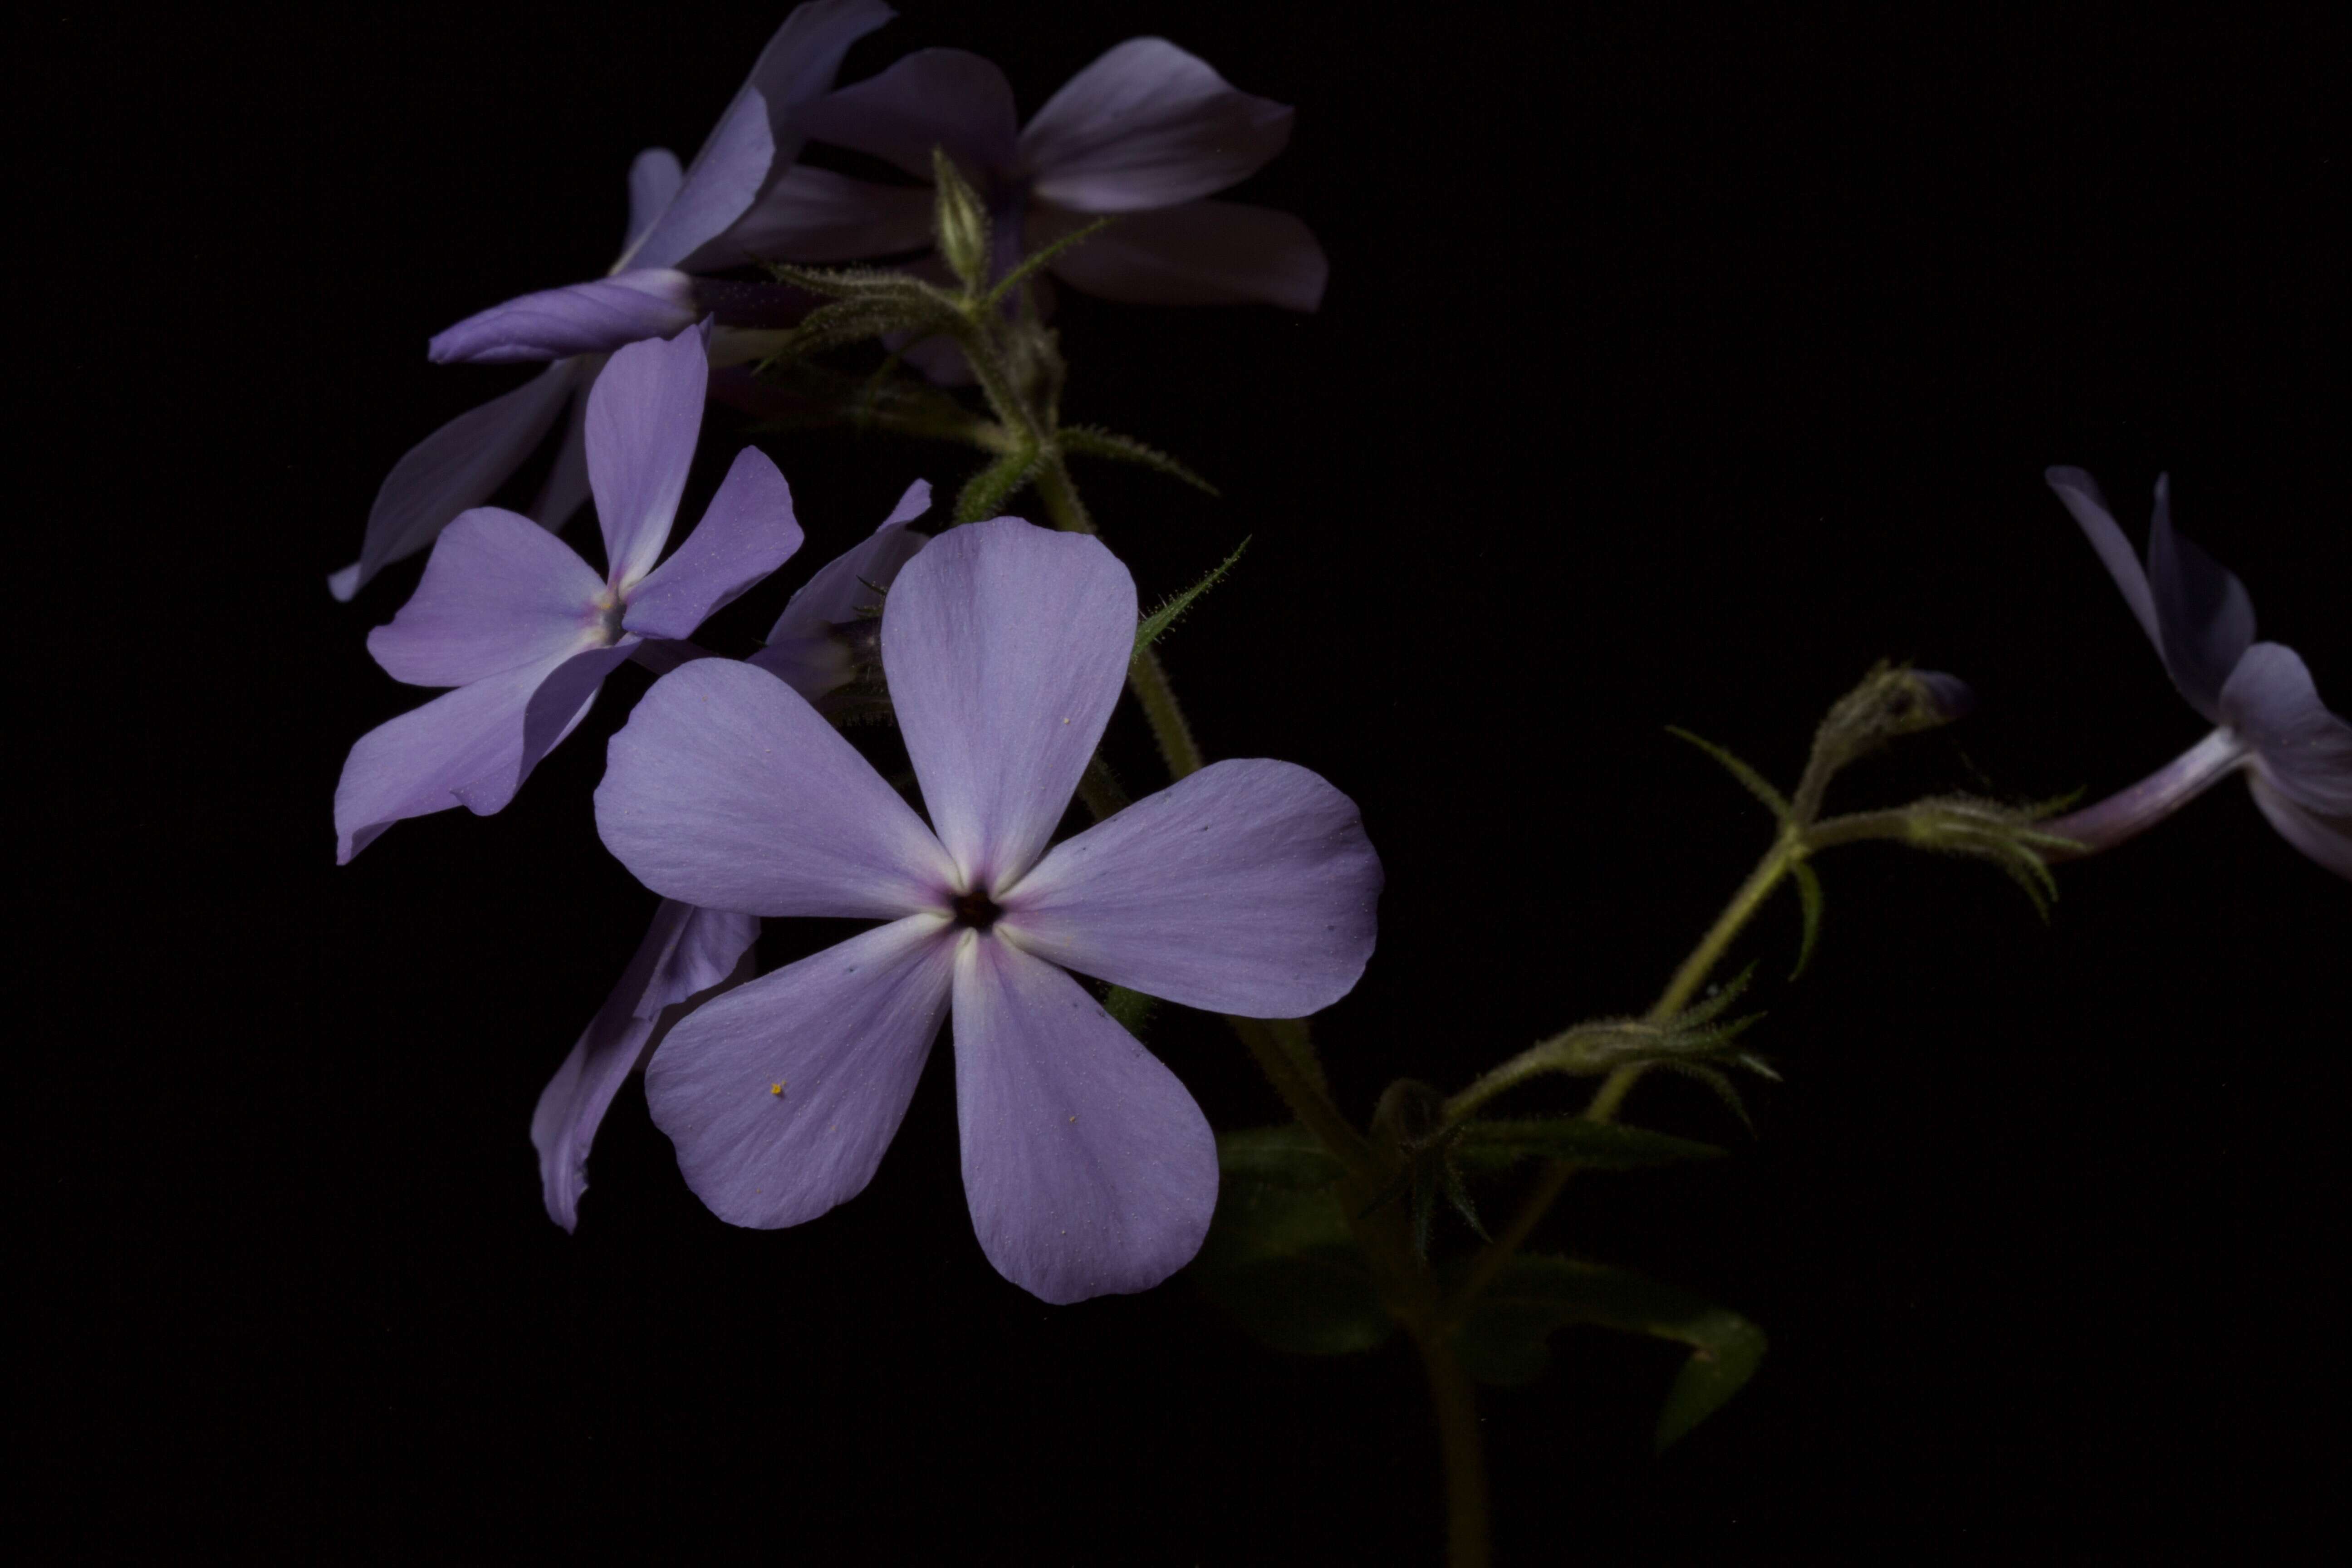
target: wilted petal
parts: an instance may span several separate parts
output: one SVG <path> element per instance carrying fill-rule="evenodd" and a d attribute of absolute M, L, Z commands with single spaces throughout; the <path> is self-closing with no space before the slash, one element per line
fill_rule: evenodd
<path fill-rule="evenodd" d="M 1201 201 L 1162 210 L 1130 214 L 1054 258 L 1049 269 L 1082 291 L 1122 302 L 1178 305 L 1264 302 L 1309 313 L 1318 308 L 1328 278 L 1328 262 L 1310 229 L 1294 215 L 1243 204 Z M 1034 208 L 1028 227 L 1033 251 L 1092 220 L 1081 213 Z"/>
<path fill-rule="evenodd" d="M 2077 521 L 2152 644 L 2162 653 L 2162 640 L 2146 573 L 2115 519 L 2094 479 L 2083 469 L 2061 466 L 2045 469 L 2045 480 Z"/>
<path fill-rule="evenodd" d="M 509 804 L 535 766 L 572 731 L 585 716 L 605 677 L 627 659 L 637 640 L 633 637 L 614 646 L 593 647 L 572 655 L 551 668 L 525 704 L 519 748 L 511 753 L 500 752 L 483 773 L 455 789 L 458 801 L 478 815 L 493 815 Z"/>
<path fill-rule="evenodd" d="M 671 338 L 699 318 L 693 280 L 681 271 L 644 268 L 515 298 L 467 319 L 432 338 L 428 354 L 436 363 L 509 363 L 548 360 L 613 350 L 649 338 Z"/>
<path fill-rule="evenodd" d="M 578 363 L 558 362 L 523 385 L 451 420 L 404 454 L 381 485 L 369 515 L 361 560 L 330 576 L 330 587 L 336 599 L 347 601 L 383 567 L 425 547 L 457 514 L 481 504 L 520 467 L 547 433 L 578 385 Z"/>
<path fill-rule="evenodd" d="M 1081 973 L 1187 1005 L 1258 1017 L 1295 1017 L 1328 1006 L 1354 986 L 1372 952 L 1382 871 L 1353 803 L 1316 773 L 1285 762 L 1255 759 L 1220 762 L 1193 773 L 1058 845 L 1000 901 L 1005 912 L 997 929 L 1031 952 Z"/>
<path fill-rule="evenodd" d="M 531 520 L 500 509 L 481 508 L 460 516 L 438 536 L 418 588 L 392 622 L 369 633 L 368 650 L 394 679 L 421 686 L 458 687 L 525 664 L 548 662 L 581 649 L 593 634 L 593 602 L 604 587 L 598 576 L 571 548 Z"/>
<path fill-rule="evenodd" d="M 876 184 L 804 164 L 795 165 L 730 232 L 728 239 L 748 259 L 819 263 L 879 257 L 929 248 L 936 196 L 929 188 Z"/>
<path fill-rule="evenodd" d="M 1065 810 L 1112 711 L 1131 656 L 1137 617 L 1134 584 L 1127 570 L 1098 540 L 1003 518 L 950 530 L 905 565 L 887 600 L 881 630 L 885 673 L 897 716 L 940 839 L 973 887 L 1014 878 L 1032 865 Z"/>
<path fill-rule="evenodd" d="M 2164 660 L 2175 684 L 2204 717 L 2219 720 L 2221 690 L 2254 636 L 2254 616 L 2247 593 L 2241 581 L 2171 527 L 2168 476 L 2159 476 L 2148 552 L 2147 574 Z"/>
<path fill-rule="evenodd" d="M 634 584 L 650 571 L 668 536 L 697 445 L 708 377 L 704 331 L 682 333 L 673 342 L 648 341 L 631 345 L 612 355 L 589 395 L 586 426 L 587 463 L 607 553 L 609 582 Z"/>
<path fill-rule="evenodd" d="M 1235 89 L 1203 61 L 1162 38 L 1130 38 L 1110 49 L 1066 84 L 1032 120 L 1020 137 L 1020 156 L 1038 197 L 1062 206 L 1093 213 L 1132 212 L 1192 201 L 1239 182 L 1281 151 L 1291 132 L 1292 109 Z"/>
<path fill-rule="evenodd" d="M 2247 648 L 2219 695 L 2221 720 L 2254 749 L 2259 772 L 2280 795 L 2294 804 L 2322 816 L 2352 816 L 2352 726 L 2325 707 L 2303 658 L 2280 644 L 2263 642 Z"/>
<path fill-rule="evenodd" d="M 948 1006 L 954 947 L 945 916 L 913 916 L 866 932 L 714 999 L 675 1026 L 646 1066 L 646 1093 L 653 1120 L 674 1142 L 686 1183 L 715 1215 L 740 1226 L 781 1227 L 814 1218 L 864 1190 L 901 1121 Z"/>
<path fill-rule="evenodd" d="M 960 49 L 927 48 L 905 56 L 882 73 L 809 103 L 797 121 L 809 138 L 874 155 L 925 181 L 931 177 L 933 147 L 944 147 L 969 178 L 984 188 L 1013 165 L 1018 123 L 1011 87 L 998 68 L 982 57 Z"/>
<path fill-rule="evenodd" d="M 1000 1274 L 1048 1302 L 1060 1303 L 1150 1289 L 1191 1260 L 1204 1237 L 1219 1185 L 1213 1134 L 1185 1087 L 1067 974 L 1005 942 L 971 933 L 958 941 L 953 1005 L 959 1122 L 966 1196 L 982 1249 Z"/>
<path fill-rule="evenodd" d="M 656 680 L 611 743 L 607 771 L 594 796 L 599 830 L 605 844 L 641 881 L 659 893 L 706 907 L 759 914 L 893 918 L 941 906 L 953 867 L 921 820 L 843 737 L 781 681 L 737 661 L 709 658 L 690 663 Z"/>
<path fill-rule="evenodd" d="M 532 1115 L 531 1138 L 540 1157 L 545 1205 L 551 1218 L 568 1231 L 575 1229 L 579 1199 L 587 1187 L 585 1167 L 596 1131 L 622 1083 L 640 1064 L 659 1028 L 662 1012 L 726 981 L 756 939 L 760 922 L 753 917 L 700 910 L 676 900 L 663 900 L 653 922 L 613 992 L 543 1090 Z"/>
<path fill-rule="evenodd" d="M 534 692 L 562 658 L 519 668 L 449 692 L 366 733 L 352 748 L 338 783 L 334 808 L 339 863 L 346 863 L 393 823 L 459 805 L 458 790 L 502 766 L 512 770 L 523 750 L 526 710 Z"/>
<path fill-rule="evenodd" d="M 2338 876 L 2352 881 L 2352 816 L 2326 817 L 2302 808 L 2269 785 L 2260 771 L 2249 773 L 2249 784 L 2255 804 L 2280 835 L 2312 860 Z"/>
<path fill-rule="evenodd" d="M 623 248 L 625 253 L 635 247 L 674 201 L 684 181 L 684 173 L 676 155 L 667 148 L 651 148 L 642 151 L 633 162 L 628 176 L 629 216 Z"/>
<path fill-rule="evenodd" d="M 698 525 L 685 542 L 631 593 L 624 626 L 630 631 L 650 637 L 688 637 L 703 620 L 772 573 L 800 547 L 803 536 L 794 516 L 789 486 L 772 461 L 756 448 L 745 447 L 738 456 Z"/>

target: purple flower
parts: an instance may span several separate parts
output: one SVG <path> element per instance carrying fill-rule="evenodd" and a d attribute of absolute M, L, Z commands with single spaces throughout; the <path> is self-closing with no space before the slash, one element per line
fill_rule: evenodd
<path fill-rule="evenodd" d="M 798 133 L 788 127 L 792 110 L 827 90 L 849 45 L 895 15 L 881 0 L 814 0 L 788 16 L 689 167 L 665 148 L 641 152 L 629 172 L 630 218 L 623 253 L 605 279 L 520 297 L 469 318 L 432 339 L 430 353 L 436 363 L 555 361 L 534 380 L 453 420 L 404 454 L 383 481 L 371 510 L 360 561 L 330 576 L 333 596 L 347 601 L 384 566 L 422 549 L 460 512 L 480 504 L 520 467 L 569 408 L 576 410 L 552 471 L 530 513 L 551 530 L 564 525 L 589 492 L 575 400 L 595 379 L 603 353 L 650 337 L 673 337 L 713 309 L 688 271 L 740 265 L 748 255 L 724 238 L 730 226 L 780 180 L 799 149 Z"/>
<path fill-rule="evenodd" d="M 647 1098 L 693 1191 L 730 1223 L 774 1228 L 813 1219 L 864 1189 L 900 1121 L 936 1034 L 953 1007 L 963 1184 L 982 1249 L 1003 1275 L 1050 1302 L 1148 1289 L 1190 1259 L 1203 1236 L 1218 1185 L 1213 1134 L 1183 1086 L 1106 1013 L 1069 970 L 1190 1005 L 1256 1016 L 1296 1016 L 1325 1006 L 1351 989 L 1371 951 L 1381 869 L 1352 803 L 1312 773 L 1277 761 L 1227 761 L 1202 770 L 1049 849 L 1046 845 L 1108 720 L 1131 656 L 1137 597 L 1127 570 L 1096 540 L 1003 519 L 949 531 L 908 563 L 886 602 L 879 639 L 887 683 L 932 826 L 798 695 L 757 671 L 716 658 L 689 664 L 656 682 L 614 740 L 595 805 L 603 839 L 642 881 L 667 897 L 742 914 L 875 918 L 887 922 L 709 1003 L 676 1027 L 647 1066 Z"/>
<path fill-rule="evenodd" d="M 2167 477 L 2159 477 L 2145 569 L 2136 558 L 2090 475 L 2074 468 L 2049 468 L 2045 478 L 2084 531 L 2158 651 L 2177 689 L 2216 729 L 2173 763 L 2114 796 L 2041 826 L 2050 833 L 2082 841 L 2091 853 L 2112 847 L 2163 819 L 2231 773 L 2244 770 L 2254 802 L 2282 836 L 2305 855 L 2338 875 L 2352 879 L 2352 727 L 2325 706 L 2301 658 L 2280 644 L 2253 641 L 2254 616 L 2247 592 L 2239 579 L 2172 529 Z"/>
<path fill-rule="evenodd" d="M 352 750 L 335 793 L 338 862 L 347 862 L 393 822 L 462 805 L 483 816 L 503 808 L 532 768 L 583 716 L 605 676 L 646 639 L 686 639 L 708 616 L 773 571 L 802 542 L 786 483 L 772 461 L 753 448 L 740 452 L 694 533 L 658 567 L 695 449 L 707 381 L 701 329 L 667 342 L 647 341 L 615 353 L 586 401 L 585 459 L 610 565 L 602 578 L 564 542 L 522 516 L 490 507 L 467 511 L 439 535 L 418 589 L 392 622 L 370 634 L 369 651 L 396 680 L 457 689 L 368 732 Z"/>
<path fill-rule="evenodd" d="M 934 146 L 944 147 L 991 208 L 1000 276 L 1020 258 L 1108 213 L 1120 217 L 1108 231 L 1056 257 L 1050 270 L 1080 290 L 1120 301 L 1173 304 L 1266 301 L 1301 311 L 1318 308 L 1328 266 L 1313 235 L 1297 216 L 1255 206 L 1202 199 L 1246 177 L 1282 150 L 1291 131 L 1290 108 L 1235 90 L 1203 61 L 1161 38 L 1135 38 L 1116 46 L 1070 80 L 1026 125 L 1019 127 L 1010 86 L 994 64 L 965 51 L 930 48 L 907 56 L 883 73 L 808 104 L 798 121 L 811 138 L 871 154 L 928 183 Z M 734 242 L 765 258 L 817 262 L 889 255 L 930 246 L 933 198 L 928 187 L 886 187 L 803 165 L 789 172 L 737 227 Z"/>
<path fill-rule="evenodd" d="M 664 1015 L 730 979 L 749 978 L 735 969 L 759 933 L 758 919 L 663 900 L 646 936 L 608 998 L 541 1093 L 531 1124 L 549 1215 L 569 1231 L 574 1228 L 594 1135 L 623 1080 L 642 1067 L 675 1014 Z M 840 686 L 853 674 L 849 647 L 836 629 L 878 602 L 901 567 L 929 539 L 905 526 L 929 508 L 929 485 L 918 479 L 876 532 L 819 570 L 789 603 L 763 649 L 749 661 L 770 670 L 813 702 Z"/>

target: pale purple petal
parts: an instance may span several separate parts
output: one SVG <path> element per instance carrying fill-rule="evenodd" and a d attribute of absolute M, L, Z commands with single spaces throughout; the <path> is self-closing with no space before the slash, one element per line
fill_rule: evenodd
<path fill-rule="evenodd" d="M 623 248 L 625 253 L 635 247 L 674 201 L 684 181 L 684 173 L 676 155 L 667 148 L 651 148 L 642 151 L 633 162 L 628 176 L 629 216 Z"/>
<path fill-rule="evenodd" d="M 566 417 L 566 426 L 548 475 L 526 513 L 549 531 L 561 532 L 590 498 L 585 441 L 586 395 L 573 398 Z M 583 392 L 591 385 L 605 360 L 604 355 L 592 355 L 576 362 Z"/>
<path fill-rule="evenodd" d="M 530 520 L 500 509 L 481 508 L 460 516 L 438 536 L 417 590 L 390 623 L 369 633 L 368 650 L 394 679 L 421 686 L 459 687 L 525 664 L 543 664 L 578 651 L 597 637 L 593 603 L 604 584 L 569 546 Z"/>
<path fill-rule="evenodd" d="M 2045 469 L 2045 480 L 2076 521 L 2161 658 L 2162 643 L 2146 572 L 2114 518 L 2095 479 L 2083 469 L 2061 466 Z"/>
<path fill-rule="evenodd" d="M 700 318 L 693 280 L 681 271 L 640 268 L 601 279 L 518 297 L 471 316 L 432 338 L 427 349 L 434 363 L 510 363 L 550 360 L 613 350 L 645 339 L 673 337 Z"/>
<path fill-rule="evenodd" d="M 892 918 L 942 907 L 954 868 L 920 818 L 835 729 L 782 683 L 740 662 L 710 658 L 690 663 L 656 680 L 611 743 L 607 771 L 594 796 L 598 826 L 605 845 L 646 887 L 698 905 L 758 914 Z"/>
<path fill-rule="evenodd" d="M 2246 649 L 2219 695 L 2221 720 L 2254 749 L 2259 771 L 2277 792 L 2294 804 L 2323 816 L 2352 816 L 2352 725 L 2325 707 L 2303 658 L 2281 645 L 2263 641 Z"/>
<path fill-rule="evenodd" d="M 501 752 L 481 773 L 455 788 L 457 800 L 477 815 L 491 815 L 504 809 L 539 763 L 583 720 L 605 677 L 627 659 L 637 639 L 632 637 L 614 646 L 592 647 L 572 655 L 551 668 L 526 702 L 520 729 L 520 745 L 511 752 Z"/>
<path fill-rule="evenodd" d="M 664 900 L 618 984 L 542 1091 L 532 1117 L 531 1138 L 540 1157 L 544 1200 L 551 1217 L 569 1232 L 576 1227 L 579 1199 L 587 1187 L 586 1164 L 595 1134 L 621 1084 L 640 1066 L 661 1028 L 663 1012 L 729 980 L 757 938 L 760 922 L 753 917 L 700 910 L 676 900 Z"/>
<path fill-rule="evenodd" d="M 929 186 L 884 186 L 804 164 L 794 166 L 726 237 L 745 259 L 819 263 L 887 256 L 930 247 L 935 195 Z"/>
<path fill-rule="evenodd" d="M 608 582 L 626 589 L 650 571 L 668 536 L 696 448 L 708 380 L 705 332 L 697 329 L 666 343 L 657 340 L 633 344 L 612 355 L 589 394 L 586 431 L 588 469 L 607 553 Z"/>
<path fill-rule="evenodd" d="M 1185 1087 L 1066 973 L 1003 942 L 971 932 L 957 943 L 953 1007 L 959 1121 L 964 1184 L 972 1220 L 984 1253 L 1002 1275 L 1050 1303 L 1150 1289 L 1191 1260 L 1204 1237 L 1219 1186 L 1213 1134 Z"/>
<path fill-rule="evenodd" d="M 820 569 L 788 603 L 763 647 L 746 660 L 782 679 L 812 701 L 845 683 L 855 672 L 849 647 L 833 628 L 879 610 L 885 594 L 901 567 L 929 538 L 905 526 L 930 507 L 930 489 L 927 481 L 916 480 L 877 531 Z"/>
<path fill-rule="evenodd" d="M 773 572 L 800 547 L 803 534 L 794 517 L 790 488 L 772 459 L 755 448 L 746 447 L 738 456 L 699 523 L 685 542 L 631 592 L 624 624 L 627 630 L 648 637 L 689 637 L 703 620 Z"/>
<path fill-rule="evenodd" d="M 339 864 L 346 863 L 393 823 L 460 805 L 457 791 L 487 773 L 518 765 L 524 745 L 526 710 L 540 684 L 562 660 L 559 658 L 509 670 L 446 693 L 367 732 L 352 749 L 339 781 L 334 804 Z"/>
<path fill-rule="evenodd" d="M 2338 876 L 2352 881 L 2352 816 L 2325 817 L 2304 809 L 2270 786 L 2260 771 L 2249 773 L 2249 784 L 2255 804 L 2281 836 L 2312 860 Z"/>
<path fill-rule="evenodd" d="M 881 634 L 886 680 L 932 824 L 971 888 L 1005 883 L 1030 868 L 1063 814 L 1112 711 L 1130 661 L 1137 618 L 1134 584 L 1127 570 L 1098 540 L 1006 518 L 950 529 L 905 565 L 887 602 Z"/>
<path fill-rule="evenodd" d="M 796 119 L 809 138 L 867 153 L 927 181 L 931 176 L 933 147 L 944 147 L 968 177 L 984 189 L 1012 168 L 1015 156 L 1017 120 L 1011 87 L 996 66 L 979 56 L 960 49 L 929 48 L 906 55 L 883 72 L 807 104 Z"/>
<path fill-rule="evenodd" d="M 869 1182 L 901 1121 L 947 1010 L 955 942 L 945 916 L 913 916 L 868 931 L 709 1002 L 674 1027 L 647 1064 L 646 1089 L 653 1120 L 673 1142 L 686 1183 L 715 1215 L 735 1225 L 772 1228 L 803 1223 L 856 1196 Z"/>
<path fill-rule="evenodd" d="M 348 600 L 383 567 L 425 547 L 457 514 L 482 504 L 526 459 L 552 426 L 579 384 L 577 361 L 555 363 L 528 383 L 453 419 L 406 452 L 383 481 L 370 512 L 360 561 L 330 576 L 330 587 L 337 600 Z"/>
<path fill-rule="evenodd" d="M 2219 720 L 2221 690 L 2254 636 L 2254 615 L 2243 584 L 2191 542 L 2178 535 L 2171 526 L 2168 476 L 2159 476 L 2148 550 L 2147 574 L 2165 663 L 2177 687 L 2207 719 Z"/>
<path fill-rule="evenodd" d="M 1020 137 L 1020 160 L 1039 198 L 1065 207 L 1097 213 L 1139 211 L 1193 201 L 1244 179 L 1281 151 L 1289 137 L 1293 111 L 1287 106 L 1237 91 L 1205 62 L 1161 38 L 1133 38 L 1112 47 L 1066 83 L 1032 120 Z"/>
<path fill-rule="evenodd" d="M 1055 258 L 1050 270 L 1081 291 L 1123 302 L 1177 305 L 1263 302 L 1309 313 L 1318 308 L 1328 275 L 1328 259 L 1308 226 L 1291 214 L 1243 204 L 1202 200 L 1160 211 L 1131 214 Z M 1083 215 L 1050 208 L 1034 209 L 1029 226 L 1029 247 L 1037 249 L 1091 220 Z"/>
<path fill-rule="evenodd" d="M 1026 950 L 1080 973 L 1189 1006 L 1259 1017 L 1299 1017 L 1328 1005 L 1353 988 L 1372 951 L 1382 869 L 1353 802 L 1311 771 L 1277 761 L 1252 759 L 1215 763 L 1138 802 L 1053 848 L 1030 874 L 997 899 L 1004 912 L 996 929 Z"/>

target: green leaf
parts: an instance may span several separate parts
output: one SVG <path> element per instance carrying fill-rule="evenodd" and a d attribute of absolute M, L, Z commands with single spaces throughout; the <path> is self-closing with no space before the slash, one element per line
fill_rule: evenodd
<path fill-rule="evenodd" d="M 1246 537 L 1225 560 L 1189 588 L 1167 600 L 1139 625 L 1132 654 L 1139 655 L 1155 642 L 1168 628 L 1202 593 L 1221 580 L 1240 559 L 1251 540 Z"/>
<path fill-rule="evenodd" d="M 1221 497 L 1220 491 L 1194 471 L 1167 454 L 1134 439 L 1099 426 L 1064 426 L 1055 438 L 1066 452 L 1137 464 L 1178 479 L 1214 497 Z"/>
<path fill-rule="evenodd" d="M 1667 726 L 1668 732 L 1697 747 L 1723 766 L 1780 820 L 1786 821 L 1790 810 L 1789 803 L 1777 789 L 1748 764 L 1727 750 L 1679 727 Z"/>
<path fill-rule="evenodd" d="M 1207 1239 L 1189 1271 L 1199 1288 L 1259 1341 L 1293 1353 L 1338 1354 L 1370 1349 L 1386 1340 L 1395 1328 L 1348 1227 L 1332 1182 L 1339 1167 L 1303 1128 L 1293 1125 L 1223 1134 L 1218 1140 L 1222 1178 L 1218 1204 Z"/>
<path fill-rule="evenodd" d="M 1468 1122 L 1462 1126 L 1453 1152 L 1463 1165 L 1482 1171 L 1497 1171 L 1528 1156 L 1561 1160 L 1591 1169 L 1632 1169 L 1651 1167 L 1685 1160 L 1718 1158 L 1726 1152 L 1714 1145 L 1619 1124 L 1571 1117 Z"/>
<path fill-rule="evenodd" d="M 1482 1382 L 1507 1384 L 1533 1381 L 1549 1363 L 1549 1336 L 1560 1328 L 1589 1324 L 1686 1344 L 1693 1352 L 1669 1392 L 1654 1436 L 1661 1450 L 1685 1435 L 1729 1399 L 1754 1374 L 1767 1345 L 1764 1334 L 1749 1321 L 1692 1293 L 1624 1271 L 1554 1256 L 1522 1254 L 1511 1262 L 1478 1300 L 1455 1338 L 1465 1369 Z"/>
<path fill-rule="evenodd" d="M 961 489 L 955 504 L 953 518 L 955 524 L 974 522 L 1000 516 L 1003 503 L 1031 479 L 1042 463 L 1035 451 L 1010 452 L 972 477 Z"/>
<path fill-rule="evenodd" d="M 1012 291 L 1066 251 L 1098 234 L 1115 220 L 1107 215 L 1097 218 L 1093 222 L 1061 237 L 1026 257 L 990 290 L 982 302 L 983 308 L 993 310 Z"/>
<path fill-rule="evenodd" d="M 1802 915 L 1802 932 L 1800 955 L 1790 977 L 1793 981 L 1803 973 L 1814 951 L 1822 905 L 1822 892 L 1817 873 L 1801 858 L 1790 862 L 1790 873 L 1801 897 Z"/>
<path fill-rule="evenodd" d="M 1105 1010 L 1126 1030 L 1139 1040 L 1159 1004 L 1158 999 L 1124 987 L 1112 986 L 1104 999 Z"/>
<path fill-rule="evenodd" d="M 935 301 L 929 299 L 845 298 L 811 311 L 791 332 L 769 363 L 803 357 L 848 343 L 879 337 L 891 331 L 919 331 L 937 326 L 947 319 Z"/>

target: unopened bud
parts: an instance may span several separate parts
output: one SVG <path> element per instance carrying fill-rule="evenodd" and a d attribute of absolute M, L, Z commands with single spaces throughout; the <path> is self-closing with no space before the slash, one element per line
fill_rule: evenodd
<path fill-rule="evenodd" d="M 943 148 L 935 146 L 933 162 L 936 193 L 935 225 L 937 250 L 969 290 L 978 291 L 986 284 L 992 246 L 989 218 L 982 200 Z"/>
<path fill-rule="evenodd" d="M 1973 694 L 1964 682 L 1950 675 L 1880 663 L 1832 709 L 1816 735 L 1816 762 L 1837 769 L 1903 735 L 1937 727 L 1958 719 L 1974 706 Z"/>

